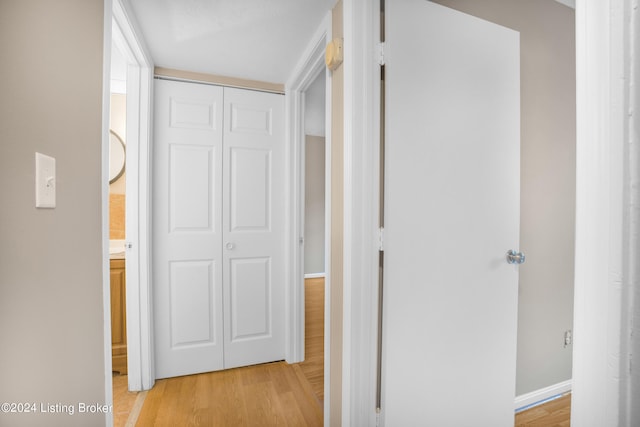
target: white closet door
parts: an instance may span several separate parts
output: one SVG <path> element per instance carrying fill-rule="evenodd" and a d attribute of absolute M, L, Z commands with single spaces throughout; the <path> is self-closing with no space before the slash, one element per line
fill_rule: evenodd
<path fill-rule="evenodd" d="M 153 252 L 156 378 L 193 374 L 284 359 L 284 168 L 284 96 L 201 84 L 156 80 L 155 144 L 154 149 Z"/>
<path fill-rule="evenodd" d="M 223 89 L 215 86 L 162 80 L 155 80 L 155 125 L 153 155 L 153 282 L 156 377 L 162 378 L 223 369 L 223 307 L 222 284 L 223 265 L 222 258 L 222 143 Z"/>
<path fill-rule="evenodd" d="M 386 2 L 386 153 L 384 311 L 384 353 L 383 418 L 386 426 L 491 427 L 510 427 L 514 425 L 515 372 L 518 287 L 518 267 L 508 264 L 505 256 L 510 249 L 519 250 L 519 165 L 520 161 L 519 36 L 517 32 L 424 0 L 394 0 Z"/>
<path fill-rule="evenodd" d="M 223 251 L 224 267 L 225 368 L 235 367 L 284 359 L 285 336 L 284 331 L 284 218 L 284 173 L 286 166 L 284 159 L 284 97 L 280 95 L 229 88 L 225 88 L 224 137 L 224 186 L 223 207 L 224 247 Z"/>

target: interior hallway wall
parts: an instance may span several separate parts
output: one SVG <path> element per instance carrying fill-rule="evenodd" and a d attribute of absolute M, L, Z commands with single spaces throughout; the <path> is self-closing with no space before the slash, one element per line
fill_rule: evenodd
<path fill-rule="evenodd" d="M 325 273 L 325 147 L 325 137 L 306 135 L 305 166 L 305 245 L 304 274 L 310 274 Z"/>
<path fill-rule="evenodd" d="M 435 2 L 518 31 L 521 35 L 521 223 L 520 248 L 527 256 L 526 263 L 520 267 L 517 374 L 516 394 L 520 395 L 571 379 L 572 346 L 564 347 L 564 332 L 573 328 L 574 245 L 575 233 L 575 143 L 576 139 L 575 42 L 575 11 L 553 0 L 432 0 Z"/>
<path fill-rule="evenodd" d="M 126 172 L 126 158 L 125 160 L 125 170 L 119 178 L 109 185 L 109 235 L 110 239 L 125 239 L 125 194 Z M 126 144 L 125 136 L 126 134 L 126 95 L 118 93 L 111 93 L 110 116 L 110 130 L 113 130 L 122 140 Z"/>
<path fill-rule="evenodd" d="M 102 145 L 104 0 L 2 0 L 0 4 L 0 56 L 3 62 L 0 89 L 4 102 L 0 103 L 0 234 L 3 243 L 0 253 L 0 402 L 35 403 L 38 411 L 27 414 L 0 412 L 0 426 L 105 426 L 105 413 L 79 413 L 79 403 L 105 404 L 105 373 L 103 299 L 102 210 Z M 56 158 L 56 209 L 35 209 L 35 151 Z M 68 405 L 62 413 L 46 412 L 50 405 Z M 75 414 L 68 415 L 71 406 Z"/>
<path fill-rule="evenodd" d="M 110 129 L 114 131 L 122 140 L 126 145 L 126 95 L 118 93 L 111 93 L 110 122 Z M 115 181 L 109 185 L 109 190 L 110 194 L 125 194 L 126 172 L 126 159 L 125 162 L 125 172 Z"/>
<path fill-rule="evenodd" d="M 325 273 L 325 160 L 326 92 L 326 79 L 324 70 L 316 78 L 305 92 L 305 159 L 305 247 L 304 274 L 310 274 Z"/>

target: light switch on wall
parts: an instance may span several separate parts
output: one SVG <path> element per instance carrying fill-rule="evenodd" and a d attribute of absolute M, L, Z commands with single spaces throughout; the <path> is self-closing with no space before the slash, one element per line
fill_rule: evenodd
<path fill-rule="evenodd" d="M 35 153 L 36 179 L 36 208 L 55 208 L 56 204 L 56 171 L 55 158 L 37 152 Z"/>

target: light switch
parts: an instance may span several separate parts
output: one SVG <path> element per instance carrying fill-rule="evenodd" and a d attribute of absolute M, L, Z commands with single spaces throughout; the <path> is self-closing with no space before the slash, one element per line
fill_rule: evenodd
<path fill-rule="evenodd" d="M 36 208 L 55 208 L 56 204 L 56 171 L 55 158 L 37 152 L 35 153 L 36 177 Z"/>

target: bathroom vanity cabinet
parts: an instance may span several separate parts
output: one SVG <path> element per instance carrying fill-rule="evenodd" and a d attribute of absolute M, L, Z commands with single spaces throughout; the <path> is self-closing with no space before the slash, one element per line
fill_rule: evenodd
<path fill-rule="evenodd" d="M 112 347 L 112 370 L 123 375 L 127 373 L 127 350 L 126 327 L 126 292 L 125 269 L 125 259 L 111 259 L 110 261 L 111 325 Z"/>

